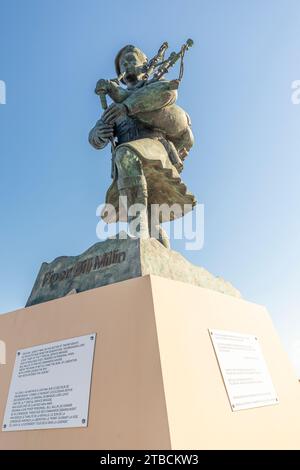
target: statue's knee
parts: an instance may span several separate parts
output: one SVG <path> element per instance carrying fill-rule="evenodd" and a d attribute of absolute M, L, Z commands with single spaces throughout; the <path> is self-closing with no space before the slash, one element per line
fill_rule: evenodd
<path fill-rule="evenodd" d="M 115 164 L 116 162 L 117 166 L 121 166 L 122 165 L 122 161 L 126 158 L 127 149 L 123 147 L 116 149 L 115 158 Z"/>
<path fill-rule="evenodd" d="M 119 172 L 126 173 L 134 173 L 138 172 L 138 174 L 141 170 L 141 165 L 138 157 L 134 152 L 129 149 L 125 147 L 122 147 L 116 150 L 115 161 L 117 167 L 119 171 Z"/>

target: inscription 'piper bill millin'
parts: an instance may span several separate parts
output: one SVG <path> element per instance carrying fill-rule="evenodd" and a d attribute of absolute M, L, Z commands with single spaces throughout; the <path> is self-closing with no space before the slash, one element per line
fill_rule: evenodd
<path fill-rule="evenodd" d="M 43 288 L 47 284 L 52 284 L 71 278 L 78 276 L 82 274 L 87 274 L 91 272 L 99 269 L 103 267 L 107 267 L 113 264 L 120 263 L 125 260 L 126 256 L 126 252 L 119 252 L 115 250 L 108 253 L 105 253 L 101 256 L 96 256 L 93 258 L 89 258 L 79 262 L 70 268 L 61 271 L 57 273 L 53 271 L 48 271 L 44 276 L 42 284 Z"/>

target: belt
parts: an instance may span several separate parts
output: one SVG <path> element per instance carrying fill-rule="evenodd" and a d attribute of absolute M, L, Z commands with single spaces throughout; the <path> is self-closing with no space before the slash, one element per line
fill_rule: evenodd
<path fill-rule="evenodd" d="M 135 136 L 134 135 L 133 139 L 129 132 L 124 133 L 123 135 L 119 135 L 118 138 L 116 145 L 117 146 L 123 143 L 125 143 L 143 138 L 165 138 L 165 133 L 161 132 L 163 131 L 148 129 L 139 129 Z"/>

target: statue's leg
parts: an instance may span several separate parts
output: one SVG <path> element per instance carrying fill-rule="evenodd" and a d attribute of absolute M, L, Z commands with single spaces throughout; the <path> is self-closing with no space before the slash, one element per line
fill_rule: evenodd
<path fill-rule="evenodd" d="M 141 162 L 138 156 L 129 147 L 121 147 L 116 149 L 115 162 L 118 172 L 118 177 L 117 181 L 119 194 L 122 204 L 127 206 L 127 218 L 132 234 L 141 238 L 149 238 L 148 218 L 147 213 L 148 196 L 146 178 L 145 178 Z M 127 199 L 122 202 L 123 196 Z M 131 207 L 136 204 L 140 206 Z"/>
<path fill-rule="evenodd" d="M 153 215 L 151 211 L 151 207 L 149 204 L 148 209 L 148 221 L 149 231 L 152 237 L 156 238 L 165 248 L 170 249 L 170 241 L 166 231 L 164 229 L 160 224 L 158 220 L 156 220 L 155 213 Z"/>

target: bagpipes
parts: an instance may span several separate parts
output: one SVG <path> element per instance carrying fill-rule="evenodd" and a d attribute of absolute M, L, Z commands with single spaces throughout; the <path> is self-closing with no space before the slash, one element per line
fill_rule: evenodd
<path fill-rule="evenodd" d="M 172 52 L 169 57 L 165 60 L 165 53 L 169 46 L 167 42 L 164 42 L 160 47 L 156 55 L 151 59 L 141 68 L 142 80 L 146 82 L 145 85 L 153 83 L 162 79 L 180 59 L 180 68 L 179 75 L 177 80 L 179 85 L 183 77 L 184 69 L 184 56 L 188 49 L 194 45 L 192 39 L 188 39 L 185 44 L 183 44 L 179 52 Z M 122 73 L 116 78 L 110 80 L 100 79 L 97 83 L 95 90 L 95 93 L 100 97 L 101 105 L 104 110 L 108 108 L 106 96 L 108 94 L 113 97 L 115 102 L 121 102 L 128 96 L 128 92 L 120 86 L 120 83 L 124 77 L 125 73 Z"/>

